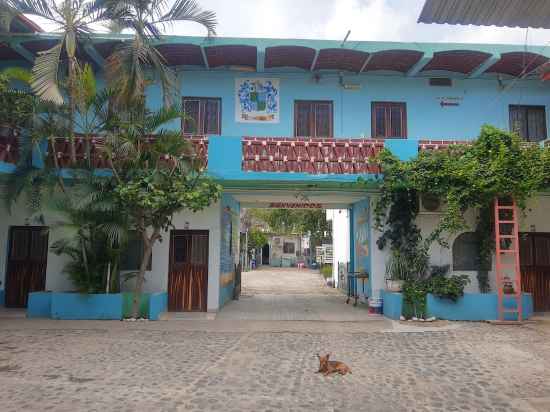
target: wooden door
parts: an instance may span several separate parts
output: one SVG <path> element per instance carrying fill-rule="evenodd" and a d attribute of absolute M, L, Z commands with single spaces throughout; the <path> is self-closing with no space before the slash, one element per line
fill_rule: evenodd
<path fill-rule="evenodd" d="M 533 298 L 534 310 L 538 312 L 546 311 L 550 311 L 550 234 L 542 233 L 524 233 L 520 235 L 520 258 L 522 281 L 522 291 L 533 294 Z"/>
<path fill-rule="evenodd" d="M 176 230 L 171 232 L 169 276 L 168 283 L 168 307 L 170 311 L 185 311 L 206 312 L 207 308 L 208 273 L 208 267 L 209 231 Z"/>
<path fill-rule="evenodd" d="M 5 303 L 6 307 L 27 307 L 28 295 L 31 292 L 41 291 L 45 290 L 47 260 L 48 248 L 48 229 L 44 227 L 38 227 L 24 226 L 22 227 L 11 227 L 9 235 L 9 247 L 6 277 L 5 298 Z"/>

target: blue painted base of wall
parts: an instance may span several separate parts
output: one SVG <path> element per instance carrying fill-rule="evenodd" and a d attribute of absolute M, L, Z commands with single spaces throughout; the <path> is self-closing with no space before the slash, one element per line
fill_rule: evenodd
<path fill-rule="evenodd" d="M 429 294 L 427 297 L 427 312 L 429 317 L 433 316 L 439 319 L 443 319 L 461 321 L 477 321 L 498 320 L 498 310 L 497 306 L 498 300 L 496 293 L 484 294 L 467 293 L 456 302 L 446 299 L 441 299 Z M 382 294 L 383 298 L 383 312 L 386 317 L 396 320 L 400 318 L 402 311 L 403 299 L 401 293 L 392 293 L 384 291 Z M 533 302 L 531 294 L 524 293 L 522 297 L 522 304 L 523 318 L 527 319 L 531 317 L 533 313 Z M 515 308 L 515 301 L 513 297 L 505 297 L 505 307 L 509 309 Z M 505 317 L 506 320 L 517 320 L 517 314 L 513 313 L 508 313 Z"/>
<path fill-rule="evenodd" d="M 78 320 L 122 320 L 122 311 L 123 301 L 122 294 L 92 294 L 86 295 L 74 293 L 53 293 L 51 308 L 51 318 L 55 319 Z"/>
<path fill-rule="evenodd" d="M 228 302 L 233 299 L 234 295 L 234 286 L 235 285 L 231 284 L 220 288 L 220 300 L 219 298 L 220 304 L 220 308 L 226 304 Z"/>
<path fill-rule="evenodd" d="M 51 318 L 51 307 L 52 297 L 53 293 L 49 292 L 32 292 L 34 293 L 29 293 L 27 311 L 27 318 Z"/>
<path fill-rule="evenodd" d="M 403 304 L 402 293 L 395 293 L 384 291 L 382 291 L 383 307 L 383 315 L 391 319 L 399 320 L 402 313 L 402 308 Z"/>
<path fill-rule="evenodd" d="M 454 320 L 480 321 L 493 320 L 498 319 L 498 298 L 496 293 L 482 294 L 473 294 L 467 293 L 455 303 L 447 299 L 441 299 L 429 294 L 427 300 L 427 308 L 428 316 L 434 316 L 441 319 Z M 523 318 L 527 319 L 532 316 L 533 310 L 533 303 L 531 294 L 523 294 L 522 299 L 522 304 Z M 506 296 L 504 302 L 505 308 L 511 309 L 516 308 L 515 298 Z M 508 313 L 504 315 L 506 320 L 517 320 L 517 313 Z"/>
<path fill-rule="evenodd" d="M 123 317 L 123 311 L 124 303 L 123 294 L 92 294 L 88 295 L 75 293 L 39 292 L 34 292 L 29 294 L 27 313 L 27 318 L 47 318 L 65 320 L 121 320 Z M 167 311 L 168 300 L 168 296 L 166 292 L 150 294 L 147 315 L 150 320 L 159 320 L 161 313 Z"/>
<path fill-rule="evenodd" d="M 149 302 L 149 311 L 148 316 L 149 320 L 160 320 L 160 314 L 167 311 L 168 305 L 168 296 L 166 292 L 156 293 L 151 294 Z"/>
<path fill-rule="evenodd" d="M 0 306 L 4 306 L 5 304 L 5 292 L 4 290 L 0 290 Z"/>

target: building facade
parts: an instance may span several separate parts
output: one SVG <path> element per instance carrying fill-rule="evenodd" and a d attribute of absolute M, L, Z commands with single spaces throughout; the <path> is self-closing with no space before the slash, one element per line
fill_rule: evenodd
<path fill-rule="evenodd" d="M 544 142 L 547 137 L 548 111 L 550 85 L 537 79 L 535 69 L 548 61 L 550 54 L 546 47 L 532 47 L 526 52 L 523 45 L 443 44 L 364 42 L 342 43 L 330 41 L 229 38 L 168 37 L 158 41 L 158 48 L 170 66 L 177 70 L 179 93 L 188 121 L 171 125 L 193 139 L 208 161 L 207 172 L 225 188 L 221 200 L 200 213 L 181 212 L 174 218 L 175 231 L 163 234 L 165 241 L 155 247 L 144 289 L 153 292 L 173 292 L 172 274 L 178 263 L 171 250 L 183 242 L 207 250 L 201 256 L 203 281 L 198 283 L 200 300 L 189 302 L 171 302 L 179 310 L 217 311 L 233 297 L 239 256 L 239 209 L 249 207 L 316 207 L 348 211 L 347 236 L 352 270 L 369 272 L 368 295 L 379 296 L 383 288 L 387 251 L 379 251 L 375 244 L 379 235 L 373 227 L 373 210 L 376 200 L 377 165 L 371 159 L 385 147 L 404 160 L 414 157 L 422 150 L 434 150 L 456 142 L 475 139 L 483 123 L 515 131 L 528 141 Z M 20 263 L 12 253 L 15 242 L 33 242 L 32 225 L 22 205 L 0 221 L 0 261 L 2 288 L 10 287 L 9 272 Z M 29 66 L 36 52 L 46 49 L 56 34 L 14 35 L 10 43 L 0 46 L 0 67 Z M 449 250 L 433 245 L 431 253 L 433 264 L 450 264 L 452 271 L 471 274 L 470 292 L 477 292 L 476 268 L 468 264 L 468 234 L 451 237 Z M 520 229 L 539 245 L 544 244 L 550 257 L 549 223 L 544 215 L 550 204 L 550 198 L 540 194 L 531 204 Z M 81 52 L 93 66 L 100 84 L 104 84 L 102 68 L 111 49 L 128 38 L 123 35 L 95 35 Z M 46 245 L 41 256 L 44 280 L 36 286 L 45 290 L 66 291 L 74 288 L 62 271 L 64 259 L 49 252 Z M 14 170 L 16 141 L 5 138 L 0 145 L 0 171 L 8 176 Z M 419 225 L 426 234 L 436 225 L 440 210 L 424 209 L 419 216 Z M 163 102 L 160 84 L 154 83 L 147 89 L 147 103 L 154 109 Z M 545 310 L 546 295 L 535 298 L 536 309 Z M 50 230 L 48 244 L 63 234 Z M 53 225 L 49 216 L 43 216 L 44 226 Z"/>

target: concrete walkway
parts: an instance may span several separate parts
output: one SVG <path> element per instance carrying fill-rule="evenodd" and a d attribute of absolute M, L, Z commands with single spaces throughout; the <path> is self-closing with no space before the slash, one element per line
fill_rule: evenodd
<path fill-rule="evenodd" d="M 327 287 L 323 278 L 317 271 L 307 269 L 263 267 L 255 271 L 243 272 L 242 279 L 242 295 L 239 301 L 233 301 L 227 304 L 215 318 L 221 320 L 296 321 L 339 321 L 348 322 L 379 321 L 384 322 L 383 317 L 369 315 L 366 305 L 353 306 L 345 303 L 346 298 L 339 290 Z"/>

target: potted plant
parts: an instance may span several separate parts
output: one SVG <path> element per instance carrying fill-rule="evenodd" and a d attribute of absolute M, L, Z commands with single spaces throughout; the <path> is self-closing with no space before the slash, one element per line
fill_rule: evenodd
<path fill-rule="evenodd" d="M 390 292 L 402 292 L 404 282 L 408 279 L 410 269 L 409 262 L 406 255 L 396 250 L 393 250 L 386 265 L 385 282 L 386 280 L 386 290 Z"/>

